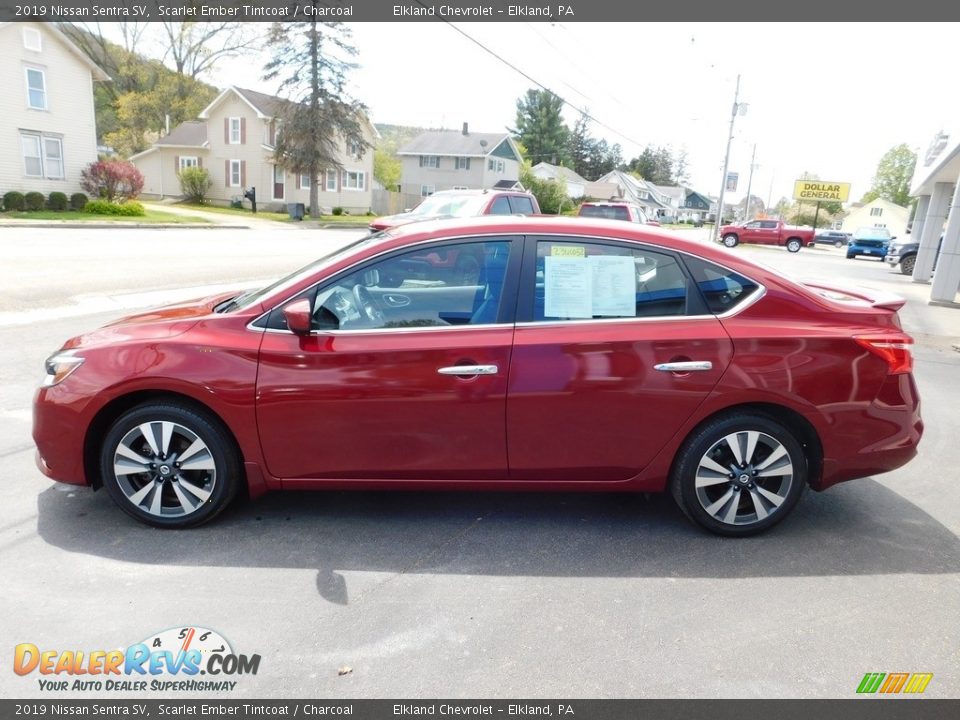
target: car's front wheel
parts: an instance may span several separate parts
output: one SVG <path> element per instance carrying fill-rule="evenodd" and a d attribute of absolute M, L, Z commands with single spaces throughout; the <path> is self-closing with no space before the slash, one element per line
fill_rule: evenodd
<path fill-rule="evenodd" d="M 678 454 L 671 477 L 671 490 L 680 507 L 689 518 L 702 527 L 715 533 L 730 536 L 748 536 L 766 530 L 783 519 L 796 504 L 807 481 L 807 461 L 800 444 L 789 429 L 767 416 L 749 413 L 738 413 L 709 422 L 687 439 Z"/>
<path fill-rule="evenodd" d="M 792 253 L 796 253 L 801 249 L 802 245 L 799 239 L 790 239 L 786 245 L 788 252 Z"/>
<path fill-rule="evenodd" d="M 839 249 L 840 248 L 842 248 L 844 244 L 841 240 L 837 240 L 836 242 L 835 240 L 835 247 Z"/>
<path fill-rule="evenodd" d="M 913 255 L 907 257 L 902 259 L 900 263 L 900 272 L 905 275 L 912 275 L 914 270 L 916 259 L 917 258 Z"/>
<path fill-rule="evenodd" d="M 221 424 L 213 418 L 191 407 L 177 403 L 145 404 L 131 409 L 115 421 L 105 436 L 100 453 L 101 478 L 108 493 L 124 512 L 145 523 L 161 528 L 180 528 L 194 526 L 207 522 L 222 511 L 235 495 L 240 483 L 240 466 L 234 444 Z"/>
<path fill-rule="evenodd" d="M 724 245 L 729 248 L 733 248 L 738 244 L 739 240 L 737 235 L 733 234 L 726 234 L 722 239 Z"/>

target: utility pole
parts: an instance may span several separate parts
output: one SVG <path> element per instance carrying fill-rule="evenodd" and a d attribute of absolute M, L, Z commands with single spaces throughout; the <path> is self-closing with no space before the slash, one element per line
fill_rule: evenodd
<path fill-rule="evenodd" d="M 756 144 L 754 144 L 750 163 L 750 168 L 747 191 L 747 198 L 745 208 L 744 220 L 748 221 L 752 219 L 752 214 L 750 210 L 751 201 L 752 178 L 755 165 L 754 163 L 756 151 Z"/>
<path fill-rule="evenodd" d="M 711 236 L 711 240 L 716 241 L 718 236 L 720 226 L 722 222 L 723 212 L 723 205 L 729 166 L 729 158 L 731 145 L 734 133 L 734 124 L 737 114 L 741 109 L 741 103 L 739 103 L 739 97 L 740 73 L 737 76 L 734 101 L 732 107 L 728 138 L 726 146 L 725 158 L 723 166 L 723 174 L 718 203 L 717 213 Z M 743 103 L 743 112 L 746 112 L 746 105 Z"/>

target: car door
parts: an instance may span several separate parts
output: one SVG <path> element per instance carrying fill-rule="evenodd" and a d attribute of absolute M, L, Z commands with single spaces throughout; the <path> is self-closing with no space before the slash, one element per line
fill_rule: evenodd
<path fill-rule="evenodd" d="M 507 431 L 511 480 L 623 481 L 639 473 L 712 391 L 730 361 L 733 344 L 717 318 L 710 313 L 677 255 L 645 246 L 608 241 L 531 237 L 527 241 L 507 399 Z"/>
<path fill-rule="evenodd" d="M 257 417 L 263 451 L 270 474 L 302 486 L 311 479 L 424 480 L 503 479 L 507 476 L 505 433 L 505 397 L 512 342 L 518 263 L 513 248 L 520 241 L 506 236 L 433 244 L 384 256 L 338 274 L 291 301 L 307 298 L 311 303 L 314 330 L 305 336 L 286 331 L 281 306 L 271 313 L 261 347 L 257 389 Z M 449 253 L 478 258 L 479 272 L 470 278 L 423 260 L 433 252 L 444 257 Z"/>

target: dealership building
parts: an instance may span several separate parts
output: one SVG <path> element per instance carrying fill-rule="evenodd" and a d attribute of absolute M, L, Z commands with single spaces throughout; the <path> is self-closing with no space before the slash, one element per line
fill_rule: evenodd
<path fill-rule="evenodd" d="M 956 300 L 960 284 L 960 194 L 957 190 L 960 185 L 960 137 L 952 138 L 942 133 L 934 139 L 921 165 L 915 169 L 910 194 L 918 199 L 912 233 L 914 239 L 920 243 L 913 275 L 913 282 L 932 283 L 930 298 L 931 304 L 942 304 L 960 307 Z"/>

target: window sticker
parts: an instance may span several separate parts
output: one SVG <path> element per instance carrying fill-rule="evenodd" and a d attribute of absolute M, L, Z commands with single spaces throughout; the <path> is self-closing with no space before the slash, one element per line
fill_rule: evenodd
<path fill-rule="evenodd" d="M 598 255 L 588 258 L 592 273 L 592 317 L 634 317 L 636 313 L 636 275 L 634 259 L 629 256 L 607 256 Z"/>
<path fill-rule="evenodd" d="M 592 268 L 585 257 L 547 256 L 544 260 L 544 280 L 545 286 L 544 311 L 545 317 L 568 318 L 592 318 L 593 314 L 591 301 L 592 291 Z"/>
<path fill-rule="evenodd" d="M 551 249 L 551 257 L 577 257 L 582 258 L 586 257 L 585 247 L 580 246 L 560 245 L 554 245 Z"/>

